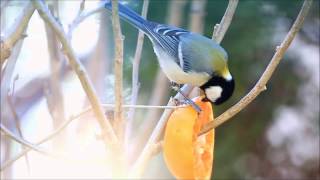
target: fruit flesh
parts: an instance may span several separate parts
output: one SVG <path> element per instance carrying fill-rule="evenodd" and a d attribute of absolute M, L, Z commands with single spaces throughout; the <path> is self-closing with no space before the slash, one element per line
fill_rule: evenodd
<path fill-rule="evenodd" d="M 181 108 L 174 111 L 168 121 L 165 133 L 164 142 L 164 157 L 167 165 L 172 174 L 178 179 L 209 179 L 211 174 L 213 159 L 214 131 L 213 130 L 202 136 L 198 137 L 201 127 L 208 122 L 213 120 L 212 108 L 210 103 L 201 102 L 198 97 L 195 101 L 197 105 L 199 105 L 202 111 L 199 115 L 192 107 Z"/>

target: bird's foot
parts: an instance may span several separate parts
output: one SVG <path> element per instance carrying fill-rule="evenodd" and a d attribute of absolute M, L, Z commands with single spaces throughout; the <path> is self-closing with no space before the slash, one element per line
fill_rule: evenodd
<path fill-rule="evenodd" d="M 182 103 L 191 105 L 195 110 L 199 113 L 202 111 L 200 107 L 183 93 L 180 89 L 179 87 L 177 90 L 177 92 L 178 92 L 183 96 L 184 100 L 179 100 L 174 98 L 175 103 L 177 104 L 181 104 Z"/>
<path fill-rule="evenodd" d="M 180 100 L 177 98 L 172 98 L 173 102 L 175 105 L 176 106 L 182 106 L 188 104 L 186 101 L 187 100 Z"/>
<path fill-rule="evenodd" d="M 170 83 L 171 88 L 176 91 L 178 91 L 180 89 L 180 85 L 172 81 Z"/>

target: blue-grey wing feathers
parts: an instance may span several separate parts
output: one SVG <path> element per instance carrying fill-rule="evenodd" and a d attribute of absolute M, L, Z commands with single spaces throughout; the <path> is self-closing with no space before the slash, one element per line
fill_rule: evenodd
<path fill-rule="evenodd" d="M 225 50 L 212 40 L 198 34 L 191 33 L 180 36 L 180 45 L 179 49 L 180 55 L 179 59 L 183 58 L 183 70 L 186 72 L 192 71 L 199 72 L 205 72 L 211 75 L 215 69 L 213 62 L 218 62 L 225 63 L 227 56 Z M 219 52 L 222 52 L 221 57 L 218 56 Z"/>
<path fill-rule="evenodd" d="M 154 28 L 152 30 L 152 38 L 167 52 L 173 57 L 178 57 L 178 48 L 180 41 L 180 35 L 187 33 L 189 33 L 188 31 L 178 28 L 160 24 L 159 24 Z M 176 61 L 178 64 L 180 63 L 178 59 L 176 59 Z"/>

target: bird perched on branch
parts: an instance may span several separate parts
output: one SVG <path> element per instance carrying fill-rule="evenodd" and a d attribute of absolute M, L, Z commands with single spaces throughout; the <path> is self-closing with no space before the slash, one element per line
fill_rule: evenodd
<path fill-rule="evenodd" d="M 138 29 L 144 32 L 152 42 L 155 54 L 157 55 L 160 66 L 162 70 L 173 84 L 188 84 L 199 87 L 203 92 L 204 96 L 203 101 L 209 101 L 217 105 L 221 104 L 230 98 L 234 90 L 234 80 L 229 70 L 227 62 L 228 56 L 225 50 L 213 40 L 206 37 L 183 29 L 146 20 L 132 10 L 119 3 L 118 6 L 120 17 Z M 112 5 L 111 1 L 106 1 L 104 5 L 106 9 L 112 11 Z M 176 89 L 181 93 L 180 88 Z"/>

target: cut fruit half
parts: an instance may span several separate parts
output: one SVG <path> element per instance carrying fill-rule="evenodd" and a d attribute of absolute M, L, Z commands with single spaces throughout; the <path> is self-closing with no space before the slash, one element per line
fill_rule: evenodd
<path fill-rule="evenodd" d="M 198 135 L 203 125 L 213 120 L 212 106 L 210 102 L 202 102 L 200 97 L 194 99 L 195 103 L 202 109 L 201 113 L 199 114 L 190 106 L 183 108 L 176 109 L 171 115 L 167 123 L 164 137 L 163 152 L 165 161 L 170 172 L 178 179 L 210 179 L 213 164 L 214 138 L 214 129 L 198 138 Z"/>

